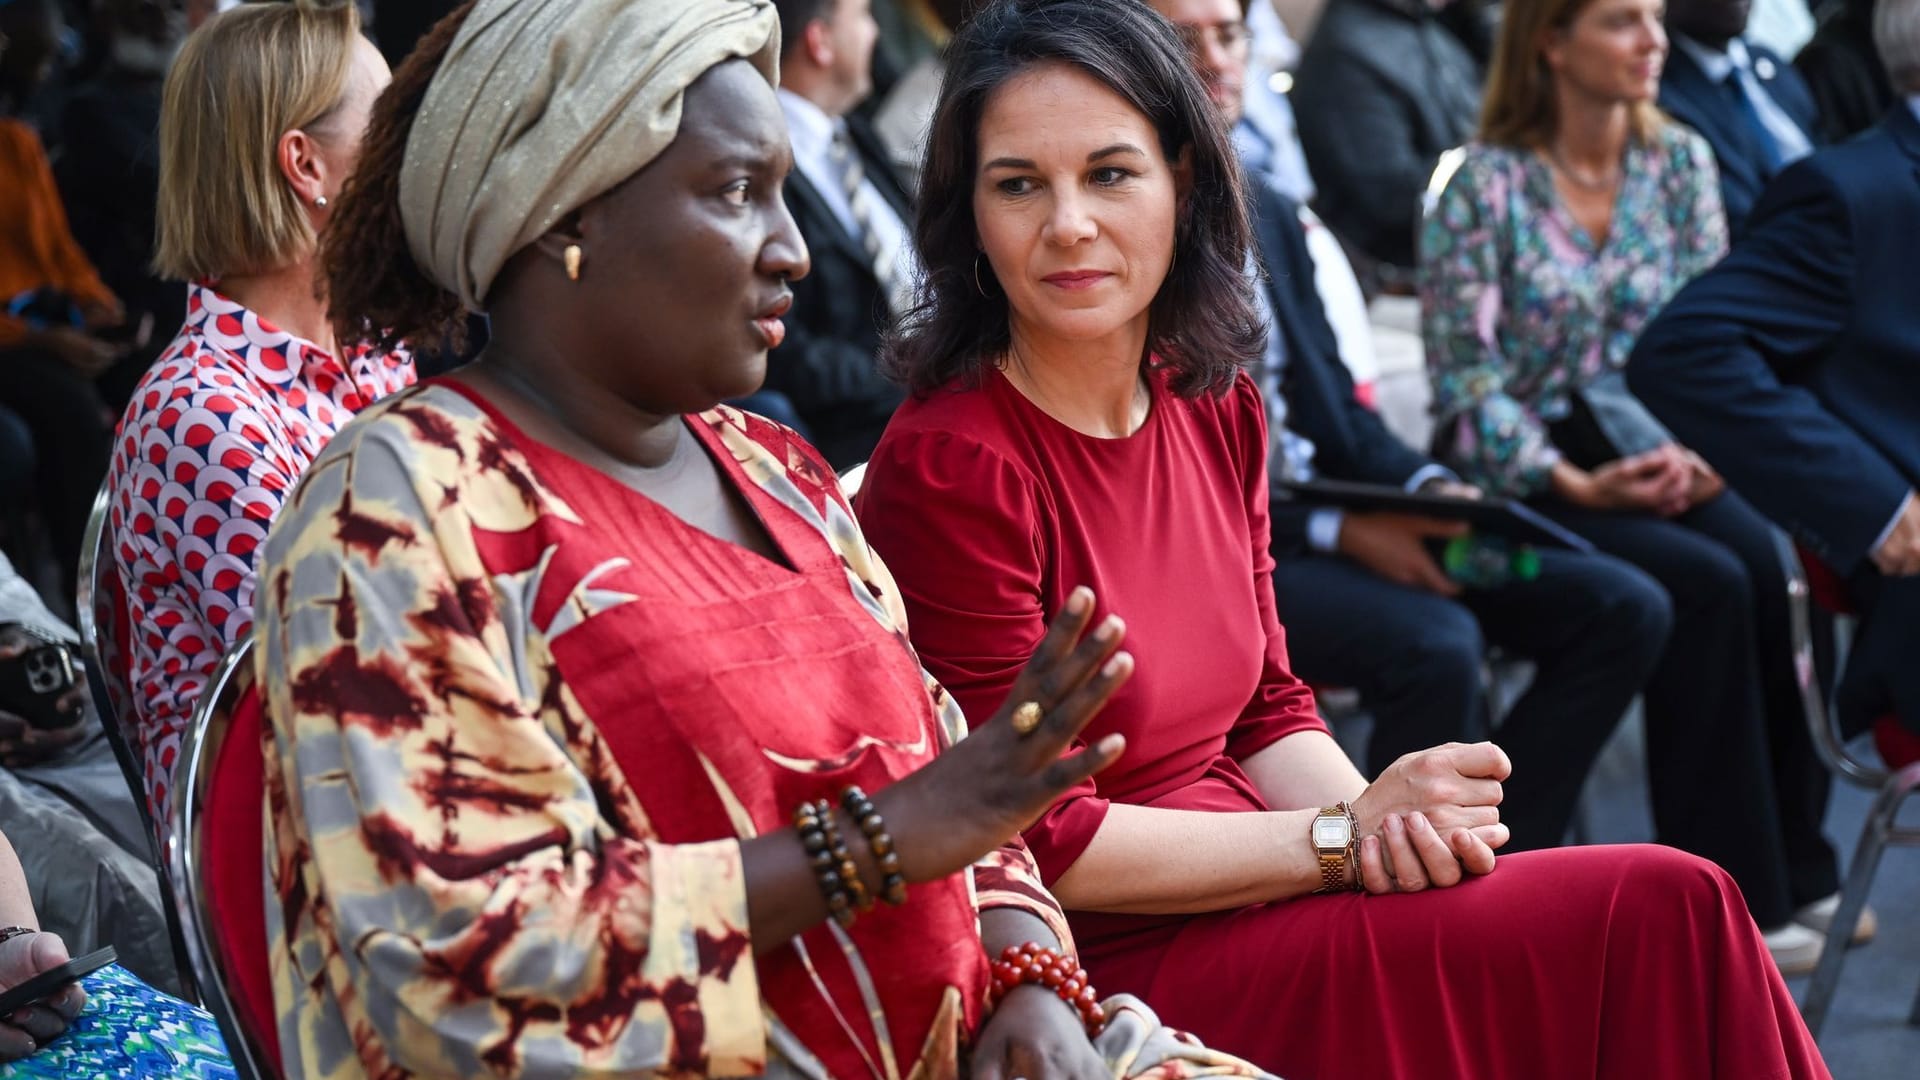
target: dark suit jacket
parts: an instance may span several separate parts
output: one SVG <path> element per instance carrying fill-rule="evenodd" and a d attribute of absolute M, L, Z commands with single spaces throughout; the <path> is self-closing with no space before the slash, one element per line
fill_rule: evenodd
<path fill-rule="evenodd" d="M 1732 84 L 1714 84 L 1685 50 L 1675 46 L 1668 56 L 1659 96 L 1659 106 L 1706 138 L 1714 152 L 1729 229 L 1736 240 L 1744 231 L 1746 220 L 1771 177 L 1766 168 L 1766 154 L 1742 116 Z M 1814 141 L 1819 130 L 1816 103 L 1796 69 L 1765 48 L 1747 42 L 1760 83 L 1783 109 Z"/>
<path fill-rule="evenodd" d="M 1627 371 L 1632 390 L 1686 443 L 1705 455 L 1746 498 L 1787 528 L 1833 569 L 1850 574 L 1860 565 L 1906 495 L 1920 480 L 1920 296 L 1912 264 L 1920 229 L 1920 123 L 1903 101 L 1875 131 L 1818 153 L 1781 173 L 1755 211 L 1748 234 L 1722 263 L 1684 288 L 1642 334 Z"/>
<path fill-rule="evenodd" d="M 1291 96 L 1301 142 L 1318 189 L 1316 206 L 1332 230 L 1372 259 L 1400 268 L 1413 268 L 1420 199 L 1440 154 L 1471 139 L 1478 120 L 1482 74 L 1469 51 L 1418 0 L 1331 0 L 1304 49 Z"/>
<path fill-rule="evenodd" d="M 1338 351 L 1337 341 L 1314 283 L 1314 268 L 1294 202 L 1261 184 L 1255 199 L 1255 233 L 1266 275 L 1265 288 L 1276 321 L 1270 332 L 1282 336 L 1288 357 L 1282 388 L 1288 411 L 1288 427 L 1314 443 L 1316 471 L 1328 479 L 1399 486 L 1433 460 L 1400 442 L 1387 428 L 1379 416 L 1356 399 L 1354 382 Z M 1274 552 L 1282 554 L 1306 550 L 1306 521 L 1314 506 L 1276 498 L 1271 507 Z"/>
<path fill-rule="evenodd" d="M 785 201 L 811 252 L 811 273 L 792 284 L 795 305 L 787 318 L 788 337 L 770 356 L 766 388 L 786 394 L 807 424 L 816 446 L 837 470 L 866 460 L 905 392 L 880 374 L 876 361 L 882 335 L 892 316 L 865 250 L 798 169 L 785 181 Z M 911 229 L 910 199 L 872 130 L 857 118 L 849 117 L 850 134 L 875 187 Z"/>
<path fill-rule="evenodd" d="M 1876 0 L 1837 0 L 1820 8 L 1818 30 L 1793 61 L 1808 87 L 1820 113 L 1823 138 L 1837 142 L 1870 129 L 1899 100 L 1872 39 L 1872 22 Z"/>

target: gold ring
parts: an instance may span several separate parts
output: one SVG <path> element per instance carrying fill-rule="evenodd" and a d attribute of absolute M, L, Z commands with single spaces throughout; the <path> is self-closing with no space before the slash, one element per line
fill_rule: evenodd
<path fill-rule="evenodd" d="M 1042 708 L 1037 702 L 1029 701 L 1017 706 L 1012 715 L 1012 724 L 1017 734 L 1024 737 L 1030 734 L 1038 728 L 1043 718 Z"/>

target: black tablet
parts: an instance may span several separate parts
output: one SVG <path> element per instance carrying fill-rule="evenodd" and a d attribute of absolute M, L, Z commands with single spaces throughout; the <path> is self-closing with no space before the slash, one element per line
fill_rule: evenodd
<path fill-rule="evenodd" d="M 1392 512 L 1466 522 L 1475 530 L 1515 542 L 1564 548 L 1585 554 L 1596 551 L 1592 543 L 1520 502 L 1491 496 L 1476 499 L 1434 493 L 1410 492 L 1391 486 L 1318 480 L 1299 483 L 1280 482 L 1275 485 L 1275 493 L 1306 504 L 1327 506 L 1353 512 Z"/>

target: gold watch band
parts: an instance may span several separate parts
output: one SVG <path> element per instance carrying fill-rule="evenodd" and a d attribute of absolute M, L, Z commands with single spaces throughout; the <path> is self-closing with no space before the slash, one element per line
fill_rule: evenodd
<path fill-rule="evenodd" d="M 1316 893 L 1326 893 L 1347 891 L 1346 867 L 1347 863 L 1346 854 L 1342 852 L 1337 854 L 1333 853 L 1322 853 L 1319 857 L 1323 883 Z"/>

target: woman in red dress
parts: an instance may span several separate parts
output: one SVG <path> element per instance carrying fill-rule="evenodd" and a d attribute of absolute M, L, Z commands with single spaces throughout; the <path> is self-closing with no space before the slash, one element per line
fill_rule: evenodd
<path fill-rule="evenodd" d="M 995 953 L 1030 942 L 1070 951 L 1070 939 L 1015 833 L 1059 792 L 1113 759 L 1112 748 L 1060 760 L 1068 742 L 1130 669 L 1113 635 L 1086 634 L 1089 597 L 1039 652 L 1020 694 L 1048 700 L 1047 718 L 1031 724 L 1004 710 L 972 734 L 908 649 L 895 594 L 817 454 L 778 425 L 719 406 L 757 388 L 806 252 L 779 194 L 791 157 L 771 84 L 779 24 L 766 0 L 476 0 L 425 38 L 376 107 L 359 166 L 328 235 L 328 280 L 343 339 L 435 338 L 462 306 L 491 315 L 491 343 L 470 368 L 392 397 L 344 429 L 302 476 L 264 549 L 257 642 L 266 713 L 270 963 L 284 1072 L 310 1078 L 441 1076 L 744 1076 L 943 1080 L 970 1061 L 978 1076 L 1095 1079 L 1147 1073 L 1168 1080 L 1253 1070 L 1163 1030 L 1134 1002 L 1102 1015 L 1071 962 L 992 967 Z"/>
<path fill-rule="evenodd" d="M 867 535 L 894 568 L 921 656 L 967 710 L 1000 700 L 1076 583 L 1090 582 L 1139 667 L 1083 738 L 1126 737 L 1122 760 L 1064 795 L 1023 833 L 1096 978 L 1141 995 L 1174 1024 L 1294 1078 L 1822 1077 L 1828 1075 L 1731 879 L 1710 862 L 1656 846 L 1540 851 L 1495 862 L 1505 756 L 1491 744 L 1445 746 L 1405 756 L 1368 785 L 1325 732 L 1307 689 L 1290 674 L 1270 580 L 1264 412 L 1243 366 L 1258 354 L 1261 333 L 1242 272 L 1248 231 L 1232 150 L 1169 25 L 1127 0 L 1014 1 L 985 9 L 955 40 L 925 164 L 917 246 L 927 264 L 925 298 L 893 356 L 918 393 L 895 417 L 868 468 L 858 508 Z"/>

